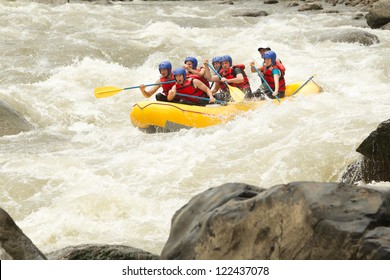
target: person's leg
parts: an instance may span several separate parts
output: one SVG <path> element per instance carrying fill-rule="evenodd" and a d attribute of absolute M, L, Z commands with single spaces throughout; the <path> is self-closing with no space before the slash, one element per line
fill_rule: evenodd
<path fill-rule="evenodd" d="M 160 93 L 157 93 L 155 97 L 157 101 L 159 101 L 168 102 L 167 98 L 164 94 Z"/>
<path fill-rule="evenodd" d="M 252 92 L 250 88 L 248 88 L 244 90 L 245 95 L 245 99 L 250 99 L 254 98 L 254 94 Z"/>
<path fill-rule="evenodd" d="M 228 93 L 218 92 L 213 95 L 215 99 L 216 98 L 218 100 L 228 102 L 230 99 L 230 94 Z"/>

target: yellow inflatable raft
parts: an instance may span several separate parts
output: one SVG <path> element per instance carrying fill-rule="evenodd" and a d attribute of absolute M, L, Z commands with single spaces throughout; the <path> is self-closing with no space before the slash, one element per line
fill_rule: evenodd
<path fill-rule="evenodd" d="M 144 101 L 136 103 L 130 113 L 130 118 L 133 125 L 147 132 L 165 132 L 176 131 L 183 128 L 201 128 L 225 123 L 233 119 L 240 114 L 252 110 L 259 108 L 270 100 L 251 101 L 234 102 L 230 102 L 226 105 L 211 104 L 206 106 L 199 106 L 176 103 L 155 101 Z M 321 92 L 321 89 L 315 82 L 311 81 L 306 83 L 299 82 L 286 85 L 286 97 L 279 100 L 282 102 L 285 100 L 294 98 L 297 95 L 309 95 Z M 272 101 L 279 104 L 277 100 Z"/>

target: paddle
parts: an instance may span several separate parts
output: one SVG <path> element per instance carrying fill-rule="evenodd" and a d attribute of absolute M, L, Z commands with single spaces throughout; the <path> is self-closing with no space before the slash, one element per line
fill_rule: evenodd
<path fill-rule="evenodd" d="M 208 100 L 208 101 L 211 99 L 202 97 L 190 95 L 180 93 L 176 93 L 176 95 L 181 96 L 193 98 L 198 99 L 204 100 Z M 226 102 L 225 101 L 217 100 L 217 98 L 215 102 L 218 103 L 225 105 L 226 105 Z"/>
<path fill-rule="evenodd" d="M 261 79 L 267 86 L 271 93 L 272 91 L 273 93 L 273 91 L 265 79 L 262 75 L 258 70 L 257 67 L 253 66 L 252 66 L 256 71 L 258 75 Z M 275 97 L 278 101 L 279 103 L 281 102 L 279 98 L 276 95 Z"/>
<path fill-rule="evenodd" d="M 225 84 L 228 88 L 231 96 L 235 102 L 241 102 L 245 97 L 245 95 L 239 88 L 231 86 L 226 82 L 224 82 Z M 222 79 L 221 75 L 215 70 L 213 66 L 208 63 L 207 64 L 216 74 L 221 79 Z"/>
<path fill-rule="evenodd" d="M 97 88 L 94 90 L 94 94 L 96 98 L 103 98 L 112 96 L 123 90 L 126 90 L 138 88 L 141 86 L 135 86 L 124 88 L 118 88 L 111 86 L 104 86 L 106 87 L 101 87 Z M 174 80 L 172 80 L 170 81 L 164 82 L 151 84 L 147 84 L 144 86 L 151 86 L 165 84 L 174 82 Z"/>
<path fill-rule="evenodd" d="M 293 96 L 294 95 L 302 88 L 311 80 L 317 75 L 315 74 L 314 74 L 304 83 L 292 94 L 290 95 Z"/>
<path fill-rule="evenodd" d="M 213 87 L 214 83 L 213 81 L 210 86 L 210 89 Z M 217 71 L 219 72 L 221 68 L 220 66 L 219 69 Z"/>

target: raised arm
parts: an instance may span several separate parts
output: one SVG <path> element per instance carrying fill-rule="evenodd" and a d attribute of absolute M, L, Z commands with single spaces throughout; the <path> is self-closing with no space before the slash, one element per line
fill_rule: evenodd
<path fill-rule="evenodd" d="M 218 76 L 217 75 L 213 75 L 212 76 L 211 71 L 208 65 L 208 59 L 205 59 L 203 63 L 205 71 L 204 73 L 204 77 L 209 81 L 214 82 L 220 82 L 220 80 Z"/>
<path fill-rule="evenodd" d="M 157 92 L 157 90 L 162 86 L 160 85 L 156 85 L 149 89 L 151 90 L 147 91 L 146 89 L 146 86 L 143 84 L 142 83 L 139 87 L 141 92 L 142 92 L 142 93 L 146 98 L 150 98 L 153 94 Z M 160 83 L 160 80 L 157 80 L 156 83 Z"/>
<path fill-rule="evenodd" d="M 215 102 L 215 98 L 213 96 L 211 89 L 207 87 L 204 83 L 197 79 L 194 79 L 193 81 L 193 85 L 197 88 L 203 91 L 209 96 L 210 102 L 210 103 L 214 103 Z"/>

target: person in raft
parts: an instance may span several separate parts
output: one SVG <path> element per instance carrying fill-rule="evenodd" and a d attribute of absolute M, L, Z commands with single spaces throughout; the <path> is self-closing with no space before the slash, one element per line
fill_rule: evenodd
<path fill-rule="evenodd" d="M 216 96 L 219 100 L 229 101 L 231 97 L 230 98 L 229 90 L 226 83 L 230 85 L 238 88 L 245 93 L 245 98 L 249 99 L 253 97 L 248 78 L 244 70 L 246 66 L 242 64 L 232 65 L 232 59 L 230 55 L 225 55 L 221 57 L 221 69 L 218 74 L 222 77 L 221 80 L 217 74 L 211 75 L 210 70 L 208 66 L 208 62 L 207 58 L 204 62 L 206 71 L 205 72 L 205 77 L 210 81 L 219 83 L 220 93 L 217 93 Z"/>
<path fill-rule="evenodd" d="M 265 65 L 264 56 L 262 56 L 266 53 L 264 52 L 271 51 L 271 48 L 267 47 L 265 48 L 262 47 L 258 48 L 258 51 L 263 60 L 260 67 L 256 67 L 258 71 L 256 71 L 255 67 L 255 63 L 253 60 L 250 64 L 252 73 L 256 73 L 258 72 L 264 75 L 263 73 Z M 253 92 L 254 97 L 259 98 L 264 98 L 264 92 L 268 91 L 268 87 L 262 79 L 262 84 L 260 85 L 258 89 Z M 284 78 L 286 69 L 285 67 L 279 58 L 276 58 L 276 63 L 277 67 L 281 70 L 281 73 Z"/>
<path fill-rule="evenodd" d="M 264 92 L 269 98 L 274 99 L 277 97 L 282 99 L 285 95 L 286 86 L 285 85 L 284 72 L 281 68 L 276 62 L 277 58 L 276 57 L 276 53 L 273 51 L 268 51 L 263 54 L 264 62 L 264 69 L 263 67 L 264 78 L 272 90 L 272 92 L 268 89 Z"/>
<path fill-rule="evenodd" d="M 199 105 L 204 106 L 208 103 L 213 103 L 217 100 L 213 96 L 210 88 L 207 87 L 204 83 L 197 79 L 189 77 L 187 77 L 187 73 L 184 68 L 180 67 L 175 69 L 173 73 L 175 80 L 175 84 L 169 92 L 167 97 L 168 101 L 174 100 L 174 98 L 180 98 L 180 103 L 192 105 Z M 177 95 L 179 94 L 184 94 L 187 96 Z M 202 98 L 208 99 L 206 100 Z"/>
<path fill-rule="evenodd" d="M 221 62 L 222 56 L 217 56 L 212 59 L 212 65 L 214 69 L 218 72 L 221 70 Z M 210 87 L 211 89 L 212 87 L 212 93 L 214 94 L 218 92 L 219 90 L 219 83 L 217 83 L 213 82 Z M 214 87 L 212 86 L 214 83 Z"/>
<path fill-rule="evenodd" d="M 198 79 L 204 83 L 207 87 L 210 87 L 210 85 L 208 81 L 204 76 L 205 71 L 204 67 L 197 68 L 198 64 L 198 60 L 194 57 L 188 56 L 190 57 L 186 57 L 184 63 L 183 67 L 187 72 L 187 76 L 193 78 Z"/>
<path fill-rule="evenodd" d="M 172 64 L 168 61 L 162 61 L 158 66 L 158 67 L 160 74 L 160 78 L 156 81 L 156 85 L 150 88 L 147 92 L 146 87 L 143 83 L 139 86 L 140 90 L 142 93 L 146 98 L 150 98 L 153 94 L 155 94 L 160 87 L 162 88 L 162 93 L 158 93 L 155 97 L 157 101 L 163 101 L 167 102 L 168 100 L 167 98 L 169 90 L 175 85 L 174 77 L 172 71 Z M 179 101 L 178 97 L 176 100 L 171 100 L 174 101 Z M 165 84 L 160 84 L 160 83 L 164 83 Z M 173 81 L 171 82 L 168 81 Z"/>

